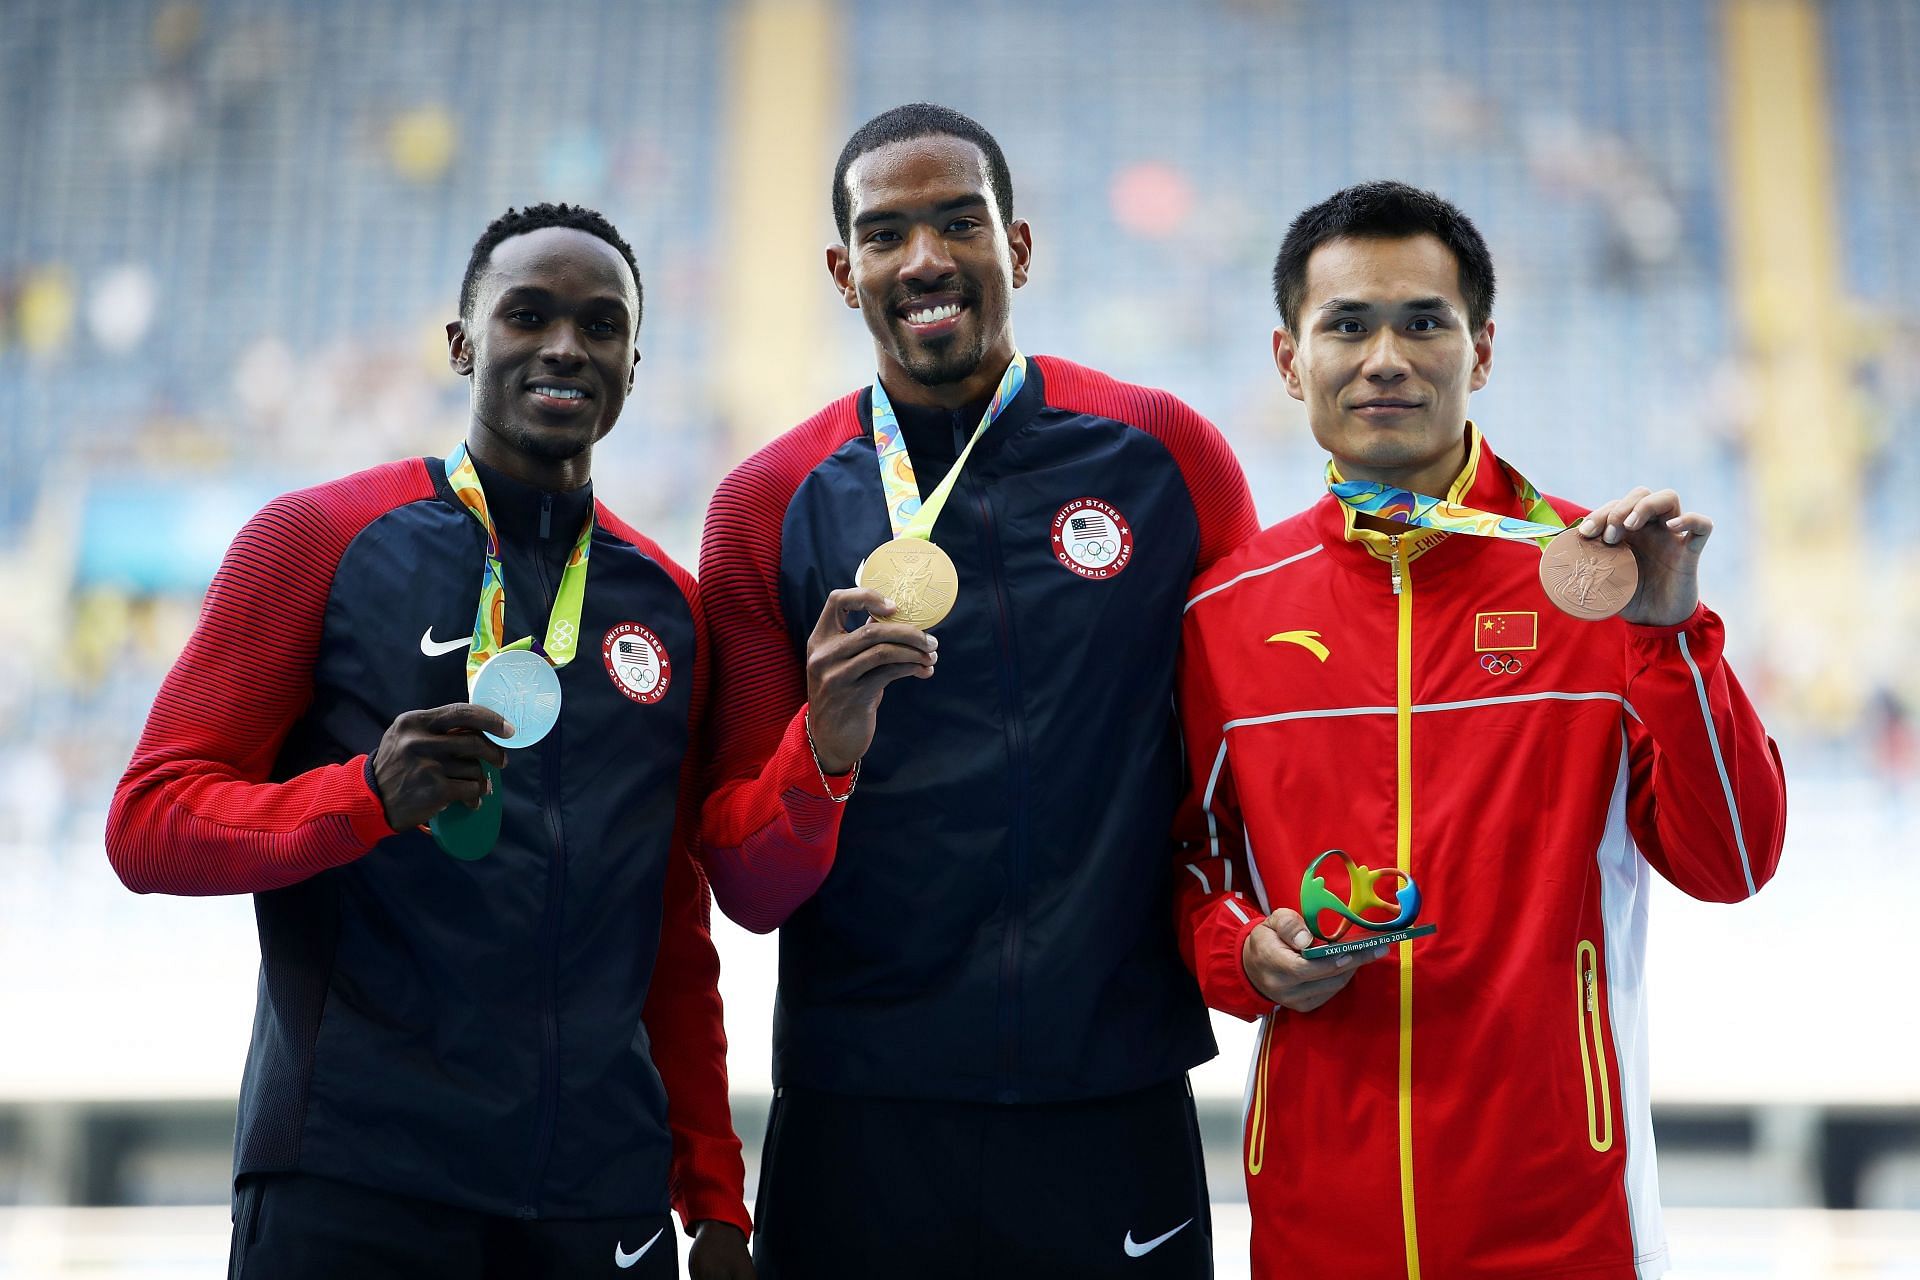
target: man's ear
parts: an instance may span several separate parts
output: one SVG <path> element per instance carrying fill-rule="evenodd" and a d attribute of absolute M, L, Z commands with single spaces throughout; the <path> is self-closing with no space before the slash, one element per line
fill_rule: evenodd
<path fill-rule="evenodd" d="M 1474 364 L 1470 379 L 1470 390 L 1477 391 L 1484 387 L 1489 379 L 1493 355 L 1494 323 L 1490 318 L 1473 341 Z"/>
<path fill-rule="evenodd" d="M 850 251 L 845 245 L 835 244 L 827 247 L 825 253 L 828 270 L 847 307 L 855 310 L 859 309 L 858 295 L 851 278 L 851 262 Z"/>
<path fill-rule="evenodd" d="M 1008 231 L 1008 239 L 1011 253 L 1012 269 L 1012 282 L 1015 288 L 1022 287 L 1028 279 L 1032 242 L 1030 225 L 1025 219 L 1015 219 Z"/>
<path fill-rule="evenodd" d="M 1282 324 L 1273 330 L 1272 343 L 1274 362 L 1290 395 L 1297 400 L 1304 400 L 1304 394 L 1297 371 L 1298 351 L 1292 333 Z"/>
<path fill-rule="evenodd" d="M 449 364 L 455 373 L 463 377 L 472 375 L 474 364 L 471 344 L 467 336 L 462 319 L 447 322 L 446 329 L 449 347 Z"/>

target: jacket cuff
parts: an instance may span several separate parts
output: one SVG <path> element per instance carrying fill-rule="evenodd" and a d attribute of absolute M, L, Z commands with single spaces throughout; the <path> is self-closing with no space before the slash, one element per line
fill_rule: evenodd
<path fill-rule="evenodd" d="M 753 1225 L 744 1203 L 738 1195 L 729 1195 L 715 1189 L 686 1196 L 676 1207 L 682 1215 L 684 1232 L 690 1237 L 695 1234 L 698 1224 L 708 1221 L 724 1222 L 735 1226 L 751 1241 Z"/>
<path fill-rule="evenodd" d="M 358 758 L 364 794 L 358 797 L 348 815 L 350 828 L 355 838 L 370 850 L 381 841 L 397 833 L 386 820 L 383 803 L 376 788 L 373 772 L 371 753 Z M 347 767 L 351 768 L 355 761 L 347 761 Z"/>
<path fill-rule="evenodd" d="M 1713 615 L 1703 601 L 1697 603 L 1693 612 L 1680 623 L 1658 626 L 1627 622 L 1628 633 L 1631 638 L 1658 639 L 1670 637 L 1681 633 L 1699 631 Z"/>
<path fill-rule="evenodd" d="M 1254 986 L 1244 969 L 1243 958 L 1246 941 L 1250 934 L 1264 923 L 1264 917 L 1250 911 L 1251 919 L 1244 923 L 1228 909 L 1228 904 L 1239 900 L 1228 898 L 1214 907 L 1221 917 L 1222 928 L 1217 936 L 1226 944 L 1212 954 L 1202 978 L 1203 991 L 1210 1006 L 1246 1020 L 1253 1020 L 1272 1011 L 1275 1003 Z"/>

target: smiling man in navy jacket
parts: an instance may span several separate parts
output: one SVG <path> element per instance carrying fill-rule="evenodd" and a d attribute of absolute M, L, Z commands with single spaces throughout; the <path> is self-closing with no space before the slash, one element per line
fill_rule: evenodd
<path fill-rule="evenodd" d="M 697 1234 L 690 1263 L 694 1277 L 750 1278 L 739 1144 L 729 1119 L 717 960 L 708 934 L 707 891 L 691 853 L 708 652 L 692 578 L 594 499 L 589 477 L 593 445 L 612 428 L 633 385 L 642 297 L 630 247 L 597 212 L 543 204 L 497 218 L 474 246 L 449 336 L 451 365 L 472 383 L 472 420 L 452 457 L 398 461 L 275 500 L 240 532 L 211 586 L 197 630 L 163 685 L 108 819 L 108 856 L 131 889 L 180 894 L 254 894 L 262 954 L 257 1011 L 240 1104 L 231 1275 L 251 1279 L 675 1276 L 669 1202 Z M 470 701 L 466 662 L 523 638 L 551 665 L 559 715 L 543 739 Z M 497 806 L 498 840 L 436 842 L 420 824 Z"/>
<path fill-rule="evenodd" d="M 718 657 L 712 794 L 703 816 L 702 851 L 723 909 L 751 929 L 781 928 L 774 1103 L 757 1206 L 757 1257 L 763 1277 L 1037 1275 L 1208 1276 L 1211 1228 L 1186 1070 L 1215 1053 L 1207 1018 L 1171 932 L 1169 832 L 1183 777 L 1171 699 L 1182 604 L 1190 577 L 1258 528 L 1244 477 L 1216 429 L 1176 399 L 1053 357 L 1022 357 L 1011 332 L 1011 293 L 1025 282 L 1032 246 L 1000 147 L 975 121 L 945 108 L 916 103 L 877 116 L 845 144 L 832 194 L 841 241 L 826 253 L 835 287 L 871 330 L 879 375 L 753 455 L 722 484 L 709 513 L 700 560 L 704 599 Z M 952 559 L 959 590 L 936 634 L 892 618 L 900 601 L 852 586 L 865 558 L 892 537 L 925 534 Z"/>

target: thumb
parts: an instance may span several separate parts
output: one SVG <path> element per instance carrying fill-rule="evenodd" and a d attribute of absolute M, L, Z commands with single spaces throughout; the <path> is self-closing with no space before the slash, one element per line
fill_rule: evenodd
<path fill-rule="evenodd" d="M 1309 945 L 1313 939 L 1302 918 L 1297 912 L 1289 908 L 1281 908 L 1274 911 L 1265 922 L 1266 926 L 1277 934 L 1281 940 L 1297 951 Z"/>

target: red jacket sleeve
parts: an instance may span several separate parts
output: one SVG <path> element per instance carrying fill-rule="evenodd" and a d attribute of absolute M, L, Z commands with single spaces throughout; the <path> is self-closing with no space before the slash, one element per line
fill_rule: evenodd
<path fill-rule="evenodd" d="M 267 781 L 284 738 L 312 700 L 312 668 L 320 644 L 325 606 L 339 559 L 354 536 L 380 514 L 433 493 L 424 463 L 412 459 L 274 500 L 240 531 L 211 585 L 196 629 L 159 691 L 130 765 L 117 787 L 105 827 L 108 858 L 125 884 L 136 891 L 196 895 L 260 892 L 282 887 L 359 858 L 392 832 L 366 775 L 366 756 L 318 768 L 282 782 Z"/>
<path fill-rule="evenodd" d="M 1786 794 L 1780 754 L 1724 659 L 1722 621 L 1702 604 L 1683 625 L 1663 628 L 1628 626 L 1627 637 L 1630 766 L 1628 820 L 1637 844 L 1650 864 L 1685 893 L 1704 900 L 1733 902 L 1752 895 L 1775 874 L 1784 841 Z"/>
<path fill-rule="evenodd" d="M 1225 716 L 1215 693 L 1202 636 L 1190 608 L 1184 627 L 1178 672 L 1177 693 L 1190 770 L 1190 787 L 1175 819 L 1174 885 L 1177 939 L 1184 959 L 1195 975 L 1207 1005 L 1249 1020 L 1271 1012 L 1274 1006 L 1248 979 L 1241 960 L 1246 936 L 1266 918 L 1248 892 L 1254 882 L 1248 865 L 1244 829 L 1236 801 L 1231 759 L 1224 730 Z"/>
<path fill-rule="evenodd" d="M 695 642 L 689 740 L 680 775 L 675 827 L 664 888 L 658 949 L 642 1018 L 652 1047 L 652 1059 L 666 1090 L 673 1151 L 669 1178 L 670 1199 L 689 1235 L 700 1221 L 725 1221 L 750 1234 L 751 1222 L 743 1200 L 744 1168 L 741 1145 L 731 1121 L 723 1005 L 718 986 L 720 963 L 711 937 L 709 888 L 694 855 L 702 792 L 703 736 L 712 682 L 711 640 L 702 618 L 699 589 L 691 576 L 653 543 L 598 505 L 599 522 L 655 559 L 677 583 L 694 616 Z"/>
<path fill-rule="evenodd" d="M 804 728 L 806 684 L 803 660 L 793 647 L 777 598 L 781 528 L 786 507 L 801 479 L 818 459 L 859 428 L 849 396 L 750 459 L 723 481 L 711 502 L 703 534 L 700 564 L 703 606 L 717 657 L 716 689 L 709 721 L 709 790 L 702 816 L 700 854 L 722 909 L 743 927 L 762 934 L 778 927 L 818 889 L 833 865 L 842 809 L 829 794 L 845 795 L 850 777 L 821 778 Z"/>

